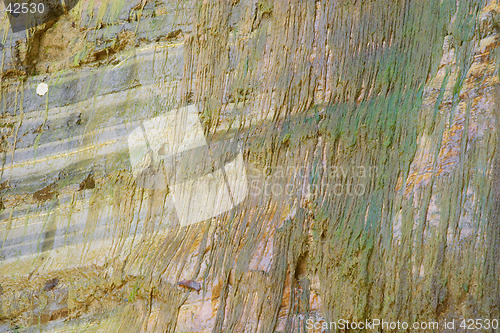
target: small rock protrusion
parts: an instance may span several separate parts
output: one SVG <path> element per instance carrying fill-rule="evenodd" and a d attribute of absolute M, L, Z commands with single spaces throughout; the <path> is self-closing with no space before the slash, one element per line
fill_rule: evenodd
<path fill-rule="evenodd" d="M 59 279 L 58 278 L 54 278 L 47 281 L 46 282 L 44 286 L 44 290 L 46 291 L 50 291 L 54 289 L 58 284 L 59 283 Z"/>
<path fill-rule="evenodd" d="M 172 31 L 166 35 L 166 38 L 167 40 L 176 38 L 180 35 L 182 34 L 182 30 L 181 29 L 177 29 L 177 30 Z"/>
<path fill-rule="evenodd" d="M 53 183 L 40 190 L 33 193 L 33 197 L 35 201 L 44 202 L 53 199 L 57 193 L 56 188 L 56 184 Z"/>
<path fill-rule="evenodd" d="M 95 187 L 95 181 L 92 175 L 93 174 L 88 174 L 88 176 L 80 183 L 79 187 L 79 191 L 85 190 L 88 189 L 94 189 Z"/>
<path fill-rule="evenodd" d="M 182 280 L 178 282 L 178 284 L 180 287 L 192 290 L 196 290 L 198 294 L 201 289 L 201 285 L 197 281 L 191 280 Z"/>

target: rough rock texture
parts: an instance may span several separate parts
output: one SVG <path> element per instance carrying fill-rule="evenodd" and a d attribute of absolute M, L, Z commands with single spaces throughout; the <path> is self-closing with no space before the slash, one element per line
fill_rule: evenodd
<path fill-rule="evenodd" d="M 460 0 L 332 1 L 241 0 L 237 1 L 83 0 L 68 13 L 37 28 L 13 34 L 6 17 L 2 18 L 1 118 L 0 247 L 0 330 L 159 332 L 306 332 L 308 319 L 325 321 L 382 318 L 388 321 L 440 321 L 467 318 L 498 318 L 500 309 L 500 151 L 498 133 L 500 126 L 499 56 L 500 6 L 496 1 Z M 144 121 L 189 104 L 197 105 L 211 153 L 226 161 L 234 152 L 243 151 L 250 191 L 245 201 L 228 212 L 198 224 L 179 226 L 169 196 L 169 188 L 144 189 L 133 175 L 126 137 Z M 40 97 L 35 90 L 40 82 L 48 83 L 49 93 Z M 180 171 L 188 172 L 197 166 L 186 164 Z"/>

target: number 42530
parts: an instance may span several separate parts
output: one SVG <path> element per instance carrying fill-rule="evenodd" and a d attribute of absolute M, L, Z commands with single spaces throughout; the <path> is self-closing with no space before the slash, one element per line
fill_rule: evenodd
<path fill-rule="evenodd" d="M 462 319 L 460 323 L 460 327 L 467 330 L 482 329 L 498 329 L 499 325 L 499 323 L 498 319 L 492 319 L 494 320 L 486 319 Z"/>
<path fill-rule="evenodd" d="M 29 13 L 33 14 L 37 13 L 40 14 L 44 12 L 45 8 L 44 4 L 42 3 L 9 3 L 6 9 L 7 12 L 11 14 L 25 14 Z"/>

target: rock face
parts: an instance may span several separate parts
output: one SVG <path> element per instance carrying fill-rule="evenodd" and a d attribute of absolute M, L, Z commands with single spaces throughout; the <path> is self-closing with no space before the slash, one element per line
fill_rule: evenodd
<path fill-rule="evenodd" d="M 223 1 L 81 0 L 66 14 L 32 29 L 13 33 L 6 15 L 2 20 L 1 116 L 0 247 L 0 330 L 159 332 L 316 332 L 337 330 L 332 323 L 341 319 L 358 322 L 379 318 L 387 322 L 437 322 L 444 331 L 444 323 L 454 320 L 458 332 L 463 319 L 488 318 L 491 331 L 499 317 L 500 197 L 500 100 L 498 66 L 500 6 L 494 1 L 461 0 L 391 1 L 307 1 L 257 0 Z M 176 126 L 160 123 L 160 119 L 184 119 Z M 187 107 L 195 109 L 194 118 L 178 113 Z M 204 216 L 202 222 L 182 216 Z"/>

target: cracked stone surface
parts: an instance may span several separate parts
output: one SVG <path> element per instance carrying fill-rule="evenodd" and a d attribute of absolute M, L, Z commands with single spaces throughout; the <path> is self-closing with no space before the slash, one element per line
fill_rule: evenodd
<path fill-rule="evenodd" d="M 95 332 L 324 332 L 320 324 L 338 320 L 436 321 L 499 317 L 500 199 L 500 98 L 499 81 L 500 7 L 495 0 L 320 1 L 242 0 L 238 1 L 82 0 L 62 16 L 29 30 L 13 32 L 6 16 L 1 16 L 0 121 L 0 331 Z M 173 182 L 164 181 L 173 174 L 191 179 L 206 178 L 221 188 L 219 202 L 236 181 L 248 183 L 248 195 L 229 210 L 198 223 L 180 224 Z M 160 150 L 175 146 L 166 134 L 150 132 L 157 120 L 194 104 L 207 147 L 159 161 Z M 130 157 L 130 134 L 143 132 L 167 142 L 141 161 L 144 172 L 135 172 Z M 188 213 L 209 206 L 205 190 L 195 180 L 182 189 L 196 200 Z M 245 164 L 239 179 L 223 169 L 239 156 Z M 47 84 L 47 93 L 37 94 L 39 84 Z"/>

